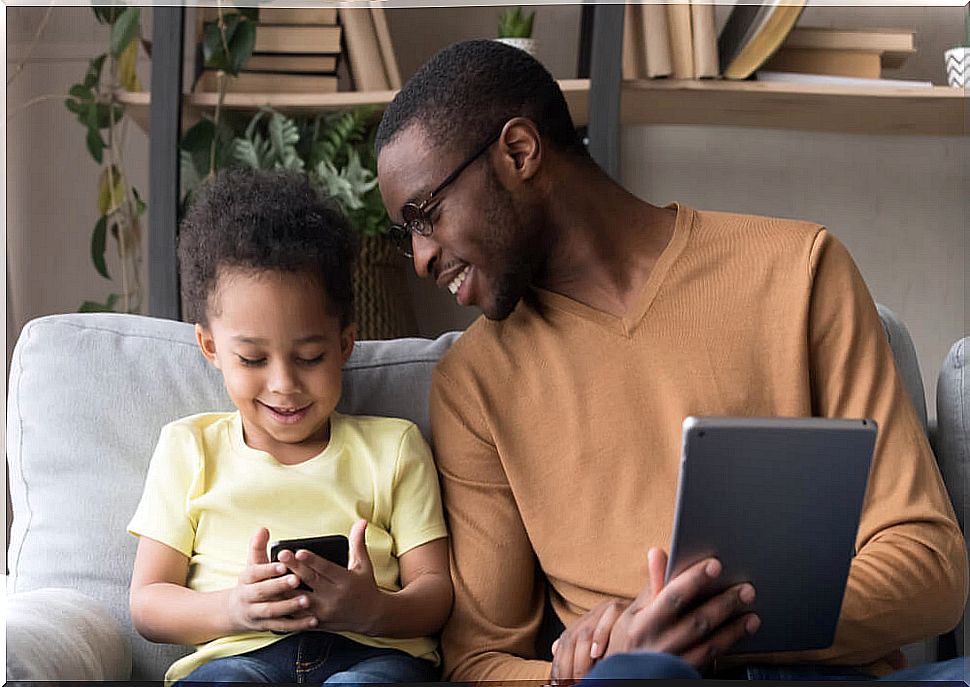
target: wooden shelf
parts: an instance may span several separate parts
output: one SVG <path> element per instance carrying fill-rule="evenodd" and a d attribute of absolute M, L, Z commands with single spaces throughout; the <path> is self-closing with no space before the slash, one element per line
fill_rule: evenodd
<path fill-rule="evenodd" d="M 922 135 L 965 135 L 970 133 L 968 92 L 963 89 L 938 86 L 928 88 L 852 87 L 787 83 L 678 80 L 643 80 L 625 82 L 622 91 L 621 117 L 624 124 L 672 124 L 734 126 L 885 135 L 899 134 Z"/>
<path fill-rule="evenodd" d="M 885 135 L 966 135 L 970 132 L 968 91 L 936 85 L 931 88 L 848 87 L 786 83 L 679 80 L 639 80 L 623 82 L 621 116 L 624 125 L 672 124 L 677 125 L 731 126 Z M 322 93 L 320 94 L 227 94 L 222 105 L 229 109 L 254 110 L 265 104 L 288 113 L 296 114 L 363 105 L 387 105 L 397 91 Z M 574 79 L 559 81 L 575 122 L 579 127 L 587 123 L 589 80 Z M 216 93 L 187 94 L 183 106 L 183 123 L 188 126 L 197 121 L 201 112 L 216 107 Z M 148 93 L 124 93 L 119 97 L 139 126 L 148 131 L 150 98 Z"/>

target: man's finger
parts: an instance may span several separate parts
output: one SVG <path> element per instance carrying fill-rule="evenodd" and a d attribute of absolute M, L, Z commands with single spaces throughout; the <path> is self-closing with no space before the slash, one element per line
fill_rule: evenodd
<path fill-rule="evenodd" d="M 708 642 L 723 626 L 740 613 L 755 599 L 754 587 L 747 582 L 730 588 L 708 600 L 682 617 L 675 626 L 669 628 L 663 639 L 662 650 L 679 655 L 693 646 Z"/>
<path fill-rule="evenodd" d="M 591 658 L 592 636 L 592 630 L 584 627 L 577 632 L 574 644 L 572 666 L 571 672 L 566 676 L 578 680 L 583 678 L 590 669 L 594 660 Z"/>
<path fill-rule="evenodd" d="M 728 623 L 721 628 L 706 642 L 700 644 L 681 655 L 683 659 L 698 669 L 702 669 L 718 656 L 723 655 L 744 637 L 755 633 L 760 626 L 760 618 L 753 613 L 749 613 Z"/>
<path fill-rule="evenodd" d="M 249 565 L 256 565 L 269 563 L 269 559 L 266 550 L 270 534 L 266 528 L 260 527 L 251 539 L 249 553 L 247 561 Z"/>
<path fill-rule="evenodd" d="M 695 605 L 703 593 L 711 588 L 712 584 L 721 574 L 722 567 L 719 561 L 709 557 L 697 563 L 675 577 L 660 591 L 656 598 L 650 624 L 655 633 L 673 625 L 687 609 Z"/>
<path fill-rule="evenodd" d="M 668 558 L 665 550 L 656 547 L 648 550 L 647 556 L 648 562 L 649 584 L 652 596 L 657 597 L 663 588 Z"/>

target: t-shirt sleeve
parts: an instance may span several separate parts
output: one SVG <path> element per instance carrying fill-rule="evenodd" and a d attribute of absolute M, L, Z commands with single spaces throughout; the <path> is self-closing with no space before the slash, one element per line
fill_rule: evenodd
<path fill-rule="evenodd" d="M 393 554 L 398 557 L 415 547 L 447 536 L 442 510 L 438 479 L 431 451 L 416 425 L 411 425 L 402 436 L 397 459 L 393 485 L 390 530 L 394 540 Z"/>
<path fill-rule="evenodd" d="M 163 427 L 148 470 L 143 494 L 135 513 L 127 527 L 129 533 L 139 537 L 147 537 L 172 547 L 188 557 L 192 556 L 196 525 L 189 508 L 190 500 L 201 479 L 202 453 L 198 438 L 190 428 L 173 422 Z"/>

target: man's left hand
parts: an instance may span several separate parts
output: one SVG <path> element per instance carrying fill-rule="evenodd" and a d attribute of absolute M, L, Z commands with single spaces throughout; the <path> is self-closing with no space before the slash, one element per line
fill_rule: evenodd
<path fill-rule="evenodd" d="M 552 645 L 553 659 L 550 677 L 553 683 L 559 685 L 570 685 L 582 679 L 595 663 L 605 654 L 613 625 L 630 604 L 631 600 L 613 599 L 601 603 L 592 609 L 566 630 L 562 634 Z"/>

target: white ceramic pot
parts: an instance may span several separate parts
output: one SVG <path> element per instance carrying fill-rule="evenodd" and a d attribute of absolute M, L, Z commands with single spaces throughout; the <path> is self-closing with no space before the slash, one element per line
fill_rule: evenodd
<path fill-rule="evenodd" d="M 537 53 L 537 40 L 533 38 L 497 38 L 496 40 L 503 43 L 523 50 L 529 54 L 534 58 L 538 58 Z"/>
<path fill-rule="evenodd" d="M 953 87 L 957 87 L 966 88 L 970 79 L 970 47 L 956 47 L 945 51 L 944 56 L 945 68 L 949 85 Z"/>

